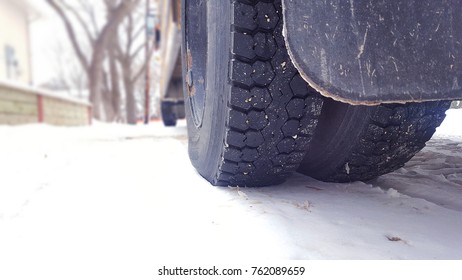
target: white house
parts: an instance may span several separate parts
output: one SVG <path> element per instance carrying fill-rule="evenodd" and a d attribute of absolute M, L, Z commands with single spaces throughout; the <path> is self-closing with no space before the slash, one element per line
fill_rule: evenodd
<path fill-rule="evenodd" d="M 31 18 L 31 10 L 26 0 L 0 0 L 0 80 L 6 80 L 28 85 L 32 83 L 30 45 L 29 22 Z"/>

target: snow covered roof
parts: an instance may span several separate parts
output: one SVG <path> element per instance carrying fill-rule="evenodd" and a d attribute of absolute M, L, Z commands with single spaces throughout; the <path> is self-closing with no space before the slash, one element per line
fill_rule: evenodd
<path fill-rule="evenodd" d="M 11 89 L 25 92 L 37 95 L 40 95 L 71 102 L 81 104 L 88 106 L 92 105 L 87 101 L 71 97 L 59 95 L 51 91 L 41 89 L 24 85 L 19 83 L 10 81 L 0 80 L 0 87 L 10 88 Z"/>

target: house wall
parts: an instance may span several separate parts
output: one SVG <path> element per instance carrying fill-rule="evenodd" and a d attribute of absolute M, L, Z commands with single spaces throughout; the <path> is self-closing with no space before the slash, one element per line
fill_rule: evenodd
<path fill-rule="evenodd" d="M 21 1 L 4 0 L 0 0 L 0 80 L 11 80 L 25 84 L 30 84 L 31 82 L 29 44 L 29 36 L 28 17 L 27 12 Z M 6 49 L 7 46 L 14 51 L 14 57 L 17 62 L 17 71 L 13 70 L 10 70 L 10 74 L 8 73 Z"/>

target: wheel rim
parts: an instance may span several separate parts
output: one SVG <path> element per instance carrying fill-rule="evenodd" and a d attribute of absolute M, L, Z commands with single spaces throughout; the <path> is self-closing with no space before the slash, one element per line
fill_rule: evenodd
<path fill-rule="evenodd" d="M 207 38 L 207 1 L 196 1 L 186 0 L 185 2 L 184 32 L 186 47 L 185 55 L 186 69 L 186 79 L 187 99 L 189 97 L 193 121 L 196 127 L 201 127 L 205 108 L 206 92 L 206 88 Z"/>

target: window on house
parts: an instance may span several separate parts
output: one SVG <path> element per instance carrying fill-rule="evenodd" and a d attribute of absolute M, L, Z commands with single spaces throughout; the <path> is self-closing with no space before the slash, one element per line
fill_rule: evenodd
<path fill-rule="evenodd" d="M 7 79 L 16 80 L 18 77 L 20 73 L 19 72 L 19 66 L 18 61 L 16 57 L 16 53 L 14 48 L 13 47 L 9 45 L 5 45 L 5 50 L 4 48 L 5 53 L 6 71 Z"/>

